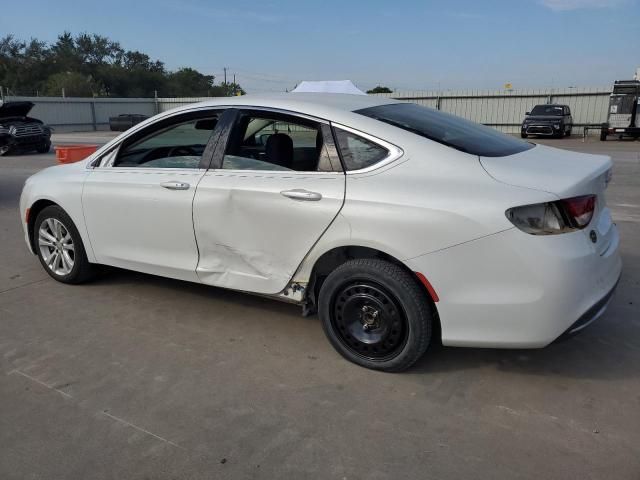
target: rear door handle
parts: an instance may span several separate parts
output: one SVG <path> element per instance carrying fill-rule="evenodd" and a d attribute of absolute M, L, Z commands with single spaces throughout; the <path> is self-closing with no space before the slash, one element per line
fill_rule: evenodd
<path fill-rule="evenodd" d="M 322 199 L 322 195 L 318 192 L 314 192 L 302 189 L 295 189 L 291 190 L 287 190 L 279 192 L 284 196 L 295 200 L 310 201 L 318 201 Z"/>
<path fill-rule="evenodd" d="M 164 182 L 160 184 L 162 187 L 167 189 L 174 190 L 185 190 L 189 189 L 190 185 L 189 183 L 180 182 L 174 181 L 170 181 L 168 182 Z"/>

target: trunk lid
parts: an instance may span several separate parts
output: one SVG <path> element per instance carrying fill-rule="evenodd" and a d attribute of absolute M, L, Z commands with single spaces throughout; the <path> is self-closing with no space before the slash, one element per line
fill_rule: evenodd
<path fill-rule="evenodd" d="M 586 154 L 553 148 L 537 144 L 534 148 L 513 155 L 502 157 L 480 157 L 480 162 L 488 174 L 496 180 L 510 185 L 539 190 L 555 194 L 560 198 L 569 198 L 574 196 L 590 194 L 598 194 L 603 191 L 606 186 L 608 172 L 612 165 L 610 157 L 601 155 Z"/>

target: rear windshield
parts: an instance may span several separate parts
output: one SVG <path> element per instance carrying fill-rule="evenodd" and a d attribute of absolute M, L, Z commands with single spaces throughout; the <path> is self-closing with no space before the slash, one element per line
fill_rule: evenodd
<path fill-rule="evenodd" d="M 533 148 L 533 145 L 499 132 L 492 128 L 472 122 L 450 114 L 411 103 L 400 103 L 383 105 L 359 110 L 355 112 L 378 120 L 411 132 L 461 151 L 475 155 L 489 157 L 498 157 L 512 155 Z"/>
<path fill-rule="evenodd" d="M 531 115 L 540 116 L 546 115 L 549 116 L 563 116 L 564 110 L 562 106 L 542 105 L 537 105 L 531 110 Z"/>

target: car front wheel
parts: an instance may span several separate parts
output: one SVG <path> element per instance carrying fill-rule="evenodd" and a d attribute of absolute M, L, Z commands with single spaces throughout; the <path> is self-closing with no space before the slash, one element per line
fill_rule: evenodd
<path fill-rule="evenodd" d="M 49 152 L 51 147 L 51 142 L 47 141 L 37 146 L 36 151 L 41 154 Z"/>
<path fill-rule="evenodd" d="M 348 360 L 370 369 L 395 372 L 407 369 L 425 353 L 430 342 L 434 317 L 434 310 L 422 287 L 412 275 L 399 266 L 383 260 L 366 258 L 348 261 L 334 270 L 323 283 L 319 295 L 319 313 L 326 336 L 337 351 Z"/>
<path fill-rule="evenodd" d="M 94 266 L 88 261 L 82 241 L 77 229 L 71 219 L 63 209 L 56 205 L 52 205 L 42 210 L 38 215 L 35 222 L 33 234 L 33 240 L 39 260 L 48 274 L 56 280 L 64 283 L 77 284 L 90 279 L 94 273 Z"/>

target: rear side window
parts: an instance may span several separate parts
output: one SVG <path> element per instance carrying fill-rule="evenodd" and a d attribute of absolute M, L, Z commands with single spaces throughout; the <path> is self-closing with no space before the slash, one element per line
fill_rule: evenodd
<path fill-rule="evenodd" d="M 258 170 L 315 172 L 340 171 L 339 159 L 335 156 L 331 157 L 325 141 L 325 130 L 322 124 L 309 120 L 292 116 L 267 112 L 245 112 L 233 129 L 222 164 L 222 169 L 241 170 Z"/>
<path fill-rule="evenodd" d="M 372 166 L 386 158 L 390 154 L 387 149 L 362 137 L 336 127 L 334 130 L 341 156 L 346 170 L 349 171 L 363 169 Z"/>
<path fill-rule="evenodd" d="M 355 112 L 397 127 L 461 151 L 475 155 L 489 157 L 498 157 L 512 155 L 533 148 L 533 145 L 497 131 L 492 128 L 466 120 L 450 114 L 415 104 L 407 103 L 381 105 L 359 110 Z"/>

